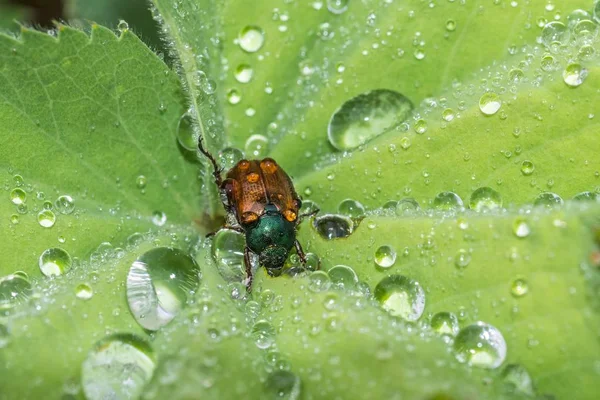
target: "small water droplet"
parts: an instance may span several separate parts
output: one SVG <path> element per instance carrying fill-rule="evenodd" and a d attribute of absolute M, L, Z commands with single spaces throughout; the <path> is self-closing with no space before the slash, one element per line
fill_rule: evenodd
<path fill-rule="evenodd" d="M 329 289 L 331 285 L 331 280 L 329 276 L 326 272 L 322 271 L 314 271 L 308 276 L 309 282 L 308 287 L 310 291 L 316 292 L 320 292 L 325 291 Z"/>
<path fill-rule="evenodd" d="M 427 132 L 428 126 L 427 122 L 426 121 L 422 119 L 419 119 L 415 122 L 414 127 L 414 131 L 418 134 L 423 134 Z"/>
<path fill-rule="evenodd" d="M 451 19 L 448 19 L 445 26 L 447 31 L 451 32 L 455 31 L 456 27 L 456 23 L 455 20 Z"/>
<path fill-rule="evenodd" d="M 191 151 L 196 151 L 198 146 L 197 142 L 197 138 L 194 132 L 193 125 L 193 121 L 191 115 L 187 112 L 180 117 L 176 130 L 176 135 L 178 143 L 185 149 Z"/>
<path fill-rule="evenodd" d="M 49 248 L 40 255 L 38 264 L 41 271 L 47 277 L 62 275 L 70 269 L 72 264 L 72 260 L 70 254 L 66 251 L 60 248 Z"/>
<path fill-rule="evenodd" d="M 241 95 L 240 93 L 237 89 L 233 88 L 227 92 L 227 99 L 230 104 L 234 105 L 238 104 L 241 100 Z"/>
<path fill-rule="evenodd" d="M 242 151 L 236 148 L 232 147 L 226 147 L 220 151 L 218 156 L 219 162 L 221 166 L 225 170 L 229 170 L 241 160 L 243 159 L 244 155 Z"/>
<path fill-rule="evenodd" d="M 129 30 L 129 26 L 127 22 L 124 20 L 119 20 L 118 24 L 117 25 L 117 30 L 122 34 Z"/>
<path fill-rule="evenodd" d="M 597 200 L 598 196 L 596 193 L 593 193 L 588 191 L 584 191 L 584 192 L 579 193 L 573 197 L 573 200 L 578 201 L 593 201 Z"/>
<path fill-rule="evenodd" d="M 495 93 L 491 92 L 487 92 L 480 97 L 479 102 L 479 107 L 482 113 L 486 115 L 493 115 L 497 113 L 501 106 L 501 102 L 499 96 Z"/>
<path fill-rule="evenodd" d="M 523 175 L 527 176 L 531 175 L 534 171 L 535 170 L 535 166 L 532 161 L 526 160 L 522 162 L 521 167 L 521 171 Z"/>
<path fill-rule="evenodd" d="M 136 184 L 137 188 L 141 190 L 145 189 L 145 188 L 147 184 L 147 178 L 143 175 L 139 175 L 136 179 Z"/>
<path fill-rule="evenodd" d="M 160 211 L 154 211 L 152 215 L 152 222 L 157 226 L 164 226 L 167 220 L 167 216 L 164 212 Z"/>
<path fill-rule="evenodd" d="M 265 40 L 265 36 L 263 31 L 260 27 L 254 26 L 247 26 L 241 30 L 238 36 L 238 41 L 241 49 L 247 52 L 252 53 L 258 51 L 263 45 Z"/>
<path fill-rule="evenodd" d="M 563 80 L 568 86 L 573 87 L 578 87 L 583 83 L 586 78 L 588 74 L 588 70 L 579 64 L 577 63 L 572 63 L 567 66 L 563 72 L 562 77 L 563 75 Z"/>
<path fill-rule="evenodd" d="M 344 216 L 331 214 L 328 214 L 315 218 L 313 225 L 321 237 L 328 239 L 346 238 L 353 232 L 353 227 L 354 225 L 351 219 Z"/>
<path fill-rule="evenodd" d="M 464 249 L 459 249 L 456 254 L 454 260 L 455 266 L 458 268 L 463 268 L 467 267 L 470 263 L 472 258 L 470 252 Z"/>
<path fill-rule="evenodd" d="M 469 204 L 470 208 L 478 212 L 481 212 L 487 210 L 492 210 L 501 208 L 503 203 L 502 201 L 502 197 L 499 192 L 496 191 L 489 187 L 482 187 L 477 189 L 472 193 Z"/>
<path fill-rule="evenodd" d="M 387 245 L 383 245 L 378 248 L 375 252 L 374 260 L 377 265 L 382 268 L 388 268 L 394 265 L 396 260 L 397 254 L 393 247 Z"/>
<path fill-rule="evenodd" d="M 329 122 L 327 132 L 329 141 L 333 147 L 339 150 L 352 150 L 381 134 L 390 128 L 399 124 L 405 120 L 413 109 L 413 105 L 411 101 L 400 93 L 391 90 L 379 89 L 364 93 L 350 99 L 334 112 Z"/>
<path fill-rule="evenodd" d="M 401 275 L 391 275 L 381 280 L 374 289 L 374 297 L 382 306 L 386 310 L 393 316 L 397 316 L 409 321 L 417 321 L 421 316 L 425 307 L 425 292 L 418 282 Z"/>
<path fill-rule="evenodd" d="M 457 210 L 463 208 L 463 201 L 456 193 L 447 191 L 448 192 L 441 192 L 434 198 L 433 202 L 433 206 L 435 209 L 447 211 L 452 210 Z"/>
<path fill-rule="evenodd" d="M 10 198 L 13 204 L 17 205 L 21 205 L 25 203 L 27 196 L 25 191 L 19 188 L 14 188 L 10 193 Z"/>
<path fill-rule="evenodd" d="M 558 195 L 554 193 L 550 192 L 543 192 L 538 195 L 535 200 L 534 203 L 535 206 L 539 206 L 552 207 L 563 204 L 563 199 Z"/>
<path fill-rule="evenodd" d="M 398 215 L 402 215 L 413 214 L 419 211 L 420 207 L 418 203 L 415 199 L 411 198 L 404 198 L 398 202 L 397 209 L 396 207 L 396 212 Z"/>
<path fill-rule="evenodd" d="M 77 285 L 75 289 L 75 294 L 78 299 L 84 300 L 88 300 L 92 298 L 93 296 L 93 290 L 91 286 L 85 283 L 80 283 L 82 284 Z"/>
<path fill-rule="evenodd" d="M 253 326 L 251 331 L 251 335 L 256 345 L 260 349 L 266 349 L 274 345 L 275 341 L 275 330 L 269 322 L 265 320 L 258 320 Z"/>
<path fill-rule="evenodd" d="M 269 143 L 268 139 L 264 136 L 259 134 L 255 134 L 250 136 L 247 140 L 245 144 L 245 154 L 249 157 L 257 159 L 261 159 L 265 157 L 269 150 Z"/>
<path fill-rule="evenodd" d="M 149 330 L 157 330 L 171 321 L 181 310 L 199 285 L 199 276 L 200 268 L 192 258 L 180 250 L 172 248 L 161 247 L 148 251 L 133 262 L 128 274 L 126 284 L 128 305 L 133 316 L 142 327 Z"/>
<path fill-rule="evenodd" d="M 492 369 L 499 367 L 504 361 L 506 357 L 507 349 L 506 343 L 500 331 L 493 326 L 482 322 L 478 322 L 460 330 L 454 341 L 454 353 L 458 361 L 476 367 Z"/>
<path fill-rule="evenodd" d="M 336 265 L 328 270 L 327 273 L 334 287 L 341 289 L 349 290 L 354 288 L 358 282 L 358 278 L 354 270 L 348 266 L 342 265 Z"/>
<path fill-rule="evenodd" d="M 237 81 L 241 83 L 248 83 L 252 79 L 254 71 L 253 70 L 250 65 L 246 64 L 240 64 L 236 69 L 234 74 Z"/>
<path fill-rule="evenodd" d="M 58 212 L 65 215 L 70 214 L 74 211 L 75 207 L 75 203 L 72 197 L 68 195 L 60 195 L 55 202 L 55 206 Z"/>
<path fill-rule="evenodd" d="M 524 238 L 528 236 L 531 232 L 531 231 L 526 219 L 519 217 L 513 223 L 513 232 L 516 236 L 520 238 Z"/>
<path fill-rule="evenodd" d="M 527 281 L 523 278 L 517 278 L 512 282 L 511 287 L 511 294 L 515 297 L 521 297 L 528 293 L 529 287 Z"/>
<path fill-rule="evenodd" d="M 459 332 L 459 324 L 458 319 L 455 314 L 447 312 L 438 312 L 432 317 L 431 322 L 431 328 L 437 333 L 441 335 L 445 335 L 454 336 Z"/>
<path fill-rule="evenodd" d="M 152 349 L 146 341 L 132 334 L 115 334 L 100 340 L 88 354 L 82 365 L 81 373 L 82 385 L 86 399 L 91 400 L 118 399 L 135 399 L 140 397 L 144 387 L 151 379 L 156 366 L 156 360 Z"/>
<path fill-rule="evenodd" d="M 344 199 L 338 206 L 338 212 L 343 215 L 347 216 L 353 219 L 359 219 L 365 217 L 365 209 L 363 205 L 359 202 L 355 200 L 351 199 Z"/>
<path fill-rule="evenodd" d="M 302 387 L 300 378 L 292 372 L 285 370 L 276 370 L 269 375 L 266 380 L 265 385 L 267 396 L 265 400 L 270 399 L 297 400 L 301 398 L 301 387 Z"/>

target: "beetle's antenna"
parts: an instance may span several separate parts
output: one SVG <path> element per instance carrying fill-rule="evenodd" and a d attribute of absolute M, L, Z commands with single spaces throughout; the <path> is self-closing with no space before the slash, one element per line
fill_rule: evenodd
<path fill-rule="evenodd" d="M 199 135 L 198 140 L 198 146 L 199 150 L 203 155 L 207 157 L 212 164 L 213 168 L 213 174 L 216 183 L 219 188 L 222 183 L 221 173 L 223 168 L 220 168 L 212 154 L 205 149 L 203 145 L 203 140 L 202 135 Z"/>

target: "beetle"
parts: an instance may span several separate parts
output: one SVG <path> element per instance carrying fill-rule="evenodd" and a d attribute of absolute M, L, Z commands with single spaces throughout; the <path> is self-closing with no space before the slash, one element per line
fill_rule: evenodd
<path fill-rule="evenodd" d="M 242 159 L 226 173 L 225 179 L 221 178 L 223 170 L 218 164 L 213 155 L 204 148 L 201 134 L 198 140 L 199 151 L 212 163 L 214 181 L 218 188 L 223 205 L 231 223 L 227 223 L 220 229 L 229 229 L 245 234 L 244 263 L 247 277 L 245 282 L 248 291 L 251 291 L 252 280 L 251 253 L 258 255 L 260 265 L 265 267 L 269 275 L 273 276 L 281 270 L 293 246 L 302 264 L 306 266 L 306 256 L 296 236 L 298 226 L 303 218 L 315 215 L 319 210 L 317 209 L 299 216 L 302 201 L 296 192 L 291 179 L 272 157 L 259 160 Z"/>

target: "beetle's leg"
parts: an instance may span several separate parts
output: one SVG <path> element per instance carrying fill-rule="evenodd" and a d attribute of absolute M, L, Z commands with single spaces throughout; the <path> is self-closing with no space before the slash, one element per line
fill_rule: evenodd
<path fill-rule="evenodd" d="M 320 210 L 318 208 L 316 209 L 311 211 L 300 215 L 299 217 L 299 221 L 302 221 L 304 218 L 311 217 L 317 214 Z"/>
<path fill-rule="evenodd" d="M 250 251 L 248 247 L 244 247 L 244 261 L 247 278 L 246 277 L 245 283 L 247 290 L 248 293 L 250 293 L 252 288 L 253 275 L 252 274 L 252 267 L 250 257 Z"/>
<path fill-rule="evenodd" d="M 207 157 L 212 164 L 213 168 L 213 174 L 217 187 L 221 188 L 222 180 L 221 173 L 223 168 L 220 168 L 212 154 L 204 148 L 202 135 L 199 135 L 198 140 L 198 147 L 200 152 Z"/>
<path fill-rule="evenodd" d="M 303 267 L 306 267 L 306 256 L 299 241 L 295 239 L 295 243 L 296 252 L 300 259 L 301 263 Z M 320 270 L 320 259 L 317 265 L 316 270 Z"/>
<path fill-rule="evenodd" d="M 223 226 L 217 230 L 209 233 L 205 236 L 207 238 L 215 236 L 217 232 L 218 232 L 223 229 L 227 229 L 231 230 L 244 234 L 245 232 L 242 228 L 238 226 L 225 225 Z"/>

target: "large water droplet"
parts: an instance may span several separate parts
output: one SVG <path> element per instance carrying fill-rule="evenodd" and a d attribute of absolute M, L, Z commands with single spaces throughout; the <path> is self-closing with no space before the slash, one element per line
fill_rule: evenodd
<path fill-rule="evenodd" d="M 433 330 L 439 334 L 443 335 L 447 335 L 454 336 L 459 332 L 459 324 L 458 319 L 455 314 L 447 312 L 439 312 L 432 317 L 431 322 L 431 326 Z"/>
<path fill-rule="evenodd" d="M 225 280 L 232 282 L 238 282 L 245 278 L 244 257 L 245 238 L 243 234 L 227 229 L 222 229 L 216 233 L 213 239 L 211 250 L 212 256 L 216 263 L 218 270 Z"/>
<path fill-rule="evenodd" d="M 243 159 L 244 155 L 242 151 L 236 148 L 232 147 L 226 147 L 220 151 L 218 156 L 218 160 L 222 168 L 226 171 L 230 169 L 235 165 L 242 159 Z"/>
<path fill-rule="evenodd" d="M 179 119 L 176 131 L 176 135 L 178 143 L 185 149 L 191 151 L 196 151 L 198 147 L 197 138 L 194 133 L 193 126 L 193 122 L 192 118 L 190 114 L 186 112 Z"/>
<path fill-rule="evenodd" d="M 31 284 L 27 278 L 28 277 L 18 274 L 12 274 L 0 278 L 0 311 L 8 310 L 28 299 L 32 292 Z"/>
<path fill-rule="evenodd" d="M 50 228 L 55 225 L 56 219 L 56 215 L 50 210 L 44 209 L 38 213 L 38 221 L 39 225 L 45 228 Z"/>
<path fill-rule="evenodd" d="M 493 115 L 499 110 L 501 106 L 501 102 L 499 96 L 495 93 L 491 92 L 487 92 L 480 97 L 479 103 L 479 107 L 482 113 L 486 115 Z"/>
<path fill-rule="evenodd" d="M 588 74 L 588 70 L 580 64 L 576 63 L 572 63 L 567 66 L 563 72 L 563 79 L 566 84 L 571 87 L 575 87 L 579 86 L 583 83 L 586 78 Z"/>
<path fill-rule="evenodd" d="M 375 256 L 374 258 L 375 262 L 379 267 L 384 268 L 389 268 L 395 263 L 397 255 L 396 251 L 392 247 L 387 245 L 383 245 L 378 248 L 375 252 Z"/>
<path fill-rule="evenodd" d="M 334 286 L 340 289 L 344 289 L 349 290 L 354 288 L 358 282 L 358 278 L 355 271 L 351 268 L 347 266 L 343 265 L 336 265 L 328 270 L 327 273 L 331 281 Z"/>
<path fill-rule="evenodd" d="M 83 390 L 87 400 L 125 399 L 135 399 L 140 396 L 145 385 L 150 381 L 156 366 L 155 356 L 149 344 L 139 337 L 129 334 L 116 334 L 99 341 L 89 353 L 82 365 L 81 375 Z"/>
<path fill-rule="evenodd" d="M 265 383 L 266 392 L 268 393 L 265 400 L 273 400 L 277 399 L 290 400 L 298 400 L 301 395 L 301 381 L 299 377 L 291 372 L 286 370 L 277 370 L 269 375 Z"/>
<path fill-rule="evenodd" d="M 128 274 L 126 284 L 128 305 L 133 316 L 142 327 L 149 330 L 157 330 L 168 323 L 179 313 L 198 286 L 200 269 L 194 260 L 185 253 L 177 249 L 163 247 L 150 250 L 133 262 Z"/>
<path fill-rule="evenodd" d="M 320 235 L 322 237 L 326 239 L 335 239 L 348 237 L 353 231 L 353 223 L 351 219 L 344 216 L 331 214 L 328 214 L 315 218 L 313 223 L 315 228 Z"/>
<path fill-rule="evenodd" d="M 521 171 L 523 175 L 527 176 L 531 175 L 534 171 L 535 170 L 535 166 L 532 161 L 526 160 L 522 162 L 521 167 Z"/>
<path fill-rule="evenodd" d="M 254 26 L 247 26 L 241 30 L 238 36 L 239 46 L 245 51 L 251 53 L 258 51 L 263 45 L 265 40 L 264 32 L 260 27 Z"/>
<path fill-rule="evenodd" d="M 254 340 L 257 347 L 261 349 L 266 349 L 272 346 L 275 342 L 275 330 L 269 322 L 265 320 L 260 320 L 255 323 L 252 328 L 251 335 Z"/>
<path fill-rule="evenodd" d="M 400 93 L 385 89 L 378 89 L 361 94 L 347 101 L 333 113 L 328 125 L 328 140 L 337 150 L 351 150 L 367 142 L 390 128 L 399 124 L 407 118 L 413 108 L 412 102 Z"/>
<path fill-rule="evenodd" d="M 374 292 L 374 296 L 389 313 L 394 316 L 398 316 L 408 321 L 417 321 L 421 316 L 425 307 L 425 292 L 418 282 L 401 275 L 391 275 L 380 281 L 375 288 Z"/>
<path fill-rule="evenodd" d="M 573 200 L 578 201 L 593 201 L 597 200 L 599 196 L 595 193 L 593 193 L 589 191 L 585 191 L 580 193 L 579 193 L 573 197 Z"/>
<path fill-rule="evenodd" d="M 74 201 L 72 197 L 68 195 L 63 195 L 59 196 L 55 203 L 55 206 L 58 212 L 62 214 L 70 214 L 74 211 L 75 205 Z"/>
<path fill-rule="evenodd" d="M 567 44 L 569 39 L 570 33 L 569 29 L 561 22 L 557 21 L 553 21 L 547 24 L 546 24 L 542 31 L 541 38 L 543 44 L 548 48 L 553 51 L 555 51 L 557 47 Z"/>
<path fill-rule="evenodd" d="M 61 275 L 69 270 L 72 264 L 72 259 L 68 252 L 60 248 L 49 248 L 40 255 L 38 264 L 41 271 L 47 277 Z"/>
<path fill-rule="evenodd" d="M 499 367 L 504 361 L 506 357 L 507 349 L 506 343 L 500 331 L 491 325 L 482 322 L 478 322 L 462 329 L 456 337 L 453 346 L 455 355 L 459 362 L 466 363 L 472 366 L 491 369 Z"/>
<path fill-rule="evenodd" d="M 452 210 L 457 210 L 463 208 L 463 201 L 456 193 L 447 191 L 449 192 L 441 192 L 434 198 L 433 202 L 433 206 L 435 209 L 447 211 Z"/>
<path fill-rule="evenodd" d="M 363 205 L 359 202 L 355 200 L 351 199 L 344 199 L 338 206 L 338 212 L 343 215 L 347 216 L 353 219 L 359 219 L 365 216 L 365 209 Z"/>
<path fill-rule="evenodd" d="M 260 159 L 265 157 L 269 150 L 269 141 L 264 135 L 255 134 L 250 136 L 247 140 L 245 144 L 245 153 L 248 157 L 256 159 Z"/>
<path fill-rule="evenodd" d="M 310 291 L 316 292 L 320 292 L 325 291 L 329 289 L 331 285 L 331 280 L 329 276 L 326 272 L 322 271 L 313 271 L 309 276 L 309 282 L 308 287 Z"/>
<path fill-rule="evenodd" d="M 497 209 L 502 207 L 502 197 L 500 193 L 488 187 L 482 187 L 477 189 L 472 193 L 469 204 L 470 208 L 478 212 L 486 210 L 490 210 Z"/>
<path fill-rule="evenodd" d="M 535 200 L 534 203 L 535 206 L 539 206 L 552 207 L 557 206 L 563 204 L 563 199 L 558 195 L 554 193 L 550 192 L 544 192 L 539 194 Z"/>

